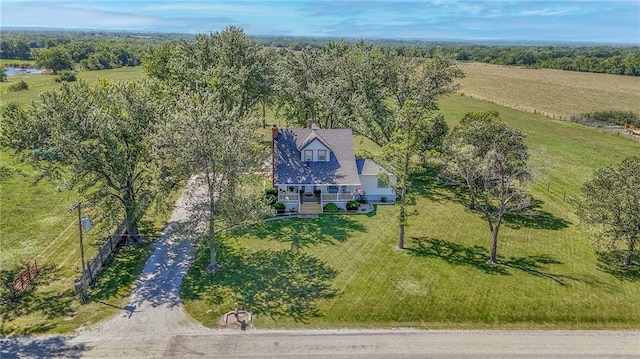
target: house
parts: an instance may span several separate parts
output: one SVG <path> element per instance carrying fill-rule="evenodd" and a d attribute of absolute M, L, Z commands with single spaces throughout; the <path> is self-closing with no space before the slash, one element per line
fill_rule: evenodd
<path fill-rule="evenodd" d="M 395 178 L 372 160 L 356 158 L 353 145 L 353 135 L 351 129 L 321 129 L 311 123 L 308 128 L 298 129 L 279 129 L 275 124 L 272 129 L 272 172 L 273 186 L 278 192 L 278 201 L 284 203 L 288 212 L 319 213 L 327 203 L 334 203 L 345 210 L 348 201 L 366 198 L 370 202 L 395 203 L 395 194 L 392 188 L 379 178 L 379 174 L 385 172 L 394 184 Z"/>

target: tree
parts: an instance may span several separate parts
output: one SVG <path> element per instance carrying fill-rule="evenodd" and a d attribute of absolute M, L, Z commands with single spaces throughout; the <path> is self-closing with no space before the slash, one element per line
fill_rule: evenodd
<path fill-rule="evenodd" d="M 68 70 L 72 69 L 73 64 L 72 59 L 67 50 L 62 46 L 55 46 L 55 47 L 40 49 L 36 52 L 35 57 L 37 67 L 43 67 L 52 70 L 54 74 L 62 70 Z"/>
<path fill-rule="evenodd" d="M 418 170 L 417 161 L 425 128 L 432 126 L 433 119 L 429 118 L 429 111 L 419 106 L 416 101 L 408 100 L 404 104 L 397 116 L 391 140 L 382 147 L 382 154 L 375 159 L 396 177 L 397 183 L 391 182 L 388 177 L 382 177 L 396 192 L 400 191 L 399 205 L 398 244 L 398 249 L 404 249 L 405 229 L 408 217 L 407 206 L 412 200 L 410 175 Z"/>
<path fill-rule="evenodd" d="M 0 69 L 0 82 L 4 82 L 7 81 L 6 66 L 2 66 Z"/>
<path fill-rule="evenodd" d="M 625 266 L 632 266 L 632 259 L 637 243 L 640 238 L 640 157 L 627 157 L 617 166 L 610 166 L 599 169 L 594 172 L 590 180 L 585 183 L 582 189 L 583 197 L 578 206 L 578 215 L 583 223 L 589 227 L 596 238 L 612 247 L 622 243 L 626 246 L 624 261 Z"/>
<path fill-rule="evenodd" d="M 493 264 L 497 263 L 497 251 L 499 231 L 505 215 L 522 211 L 532 205 L 532 198 L 525 192 L 532 178 L 527 168 L 528 153 L 524 133 L 510 128 L 499 120 L 497 113 L 468 113 L 458 127 L 454 128 L 450 137 L 445 143 L 448 162 L 445 173 L 449 178 L 462 181 L 467 188 L 471 198 L 470 208 L 479 211 L 488 223 L 491 234 L 491 248 L 489 262 Z"/>
<path fill-rule="evenodd" d="M 238 192 L 236 187 L 246 175 L 259 169 L 261 163 L 265 156 L 264 149 L 259 146 L 261 137 L 257 130 L 259 121 L 253 117 L 239 117 L 240 109 L 227 110 L 224 102 L 213 90 L 197 92 L 187 90 L 179 97 L 177 109 L 171 119 L 161 126 L 162 150 L 166 157 L 172 158 L 178 175 L 184 179 L 192 177 L 196 184 L 205 188 L 207 194 L 195 209 L 208 224 L 207 239 L 209 243 L 211 263 L 208 268 L 213 271 L 218 270 L 216 232 L 217 225 L 228 227 L 258 221 L 271 211 L 261 194 Z"/>
<path fill-rule="evenodd" d="M 165 113 L 161 97 L 162 89 L 158 84 L 148 81 L 114 83 L 102 81 L 91 87 L 84 82 L 73 84 L 64 83 L 60 89 L 46 92 L 26 110 L 16 105 L 8 105 L 3 112 L 4 121 L 1 142 L 4 147 L 12 148 L 20 159 L 29 162 L 41 171 L 41 177 L 47 176 L 59 180 L 70 188 L 75 188 L 99 210 L 104 218 L 113 220 L 120 216 L 124 218 L 128 234 L 133 241 L 138 240 L 138 223 L 145 211 L 160 195 L 173 189 L 175 183 L 171 180 L 163 162 L 154 152 L 155 124 L 164 119 Z"/>

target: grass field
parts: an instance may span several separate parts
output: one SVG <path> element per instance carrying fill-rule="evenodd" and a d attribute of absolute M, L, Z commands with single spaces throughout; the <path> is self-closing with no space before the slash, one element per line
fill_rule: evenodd
<path fill-rule="evenodd" d="M 8 76 L 8 82 L 0 82 L 0 104 L 4 104 L 10 102 L 16 102 L 22 104 L 27 104 L 38 96 L 43 91 L 59 87 L 62 85 L 54 81 L 55 76 L 50 74 L 28 74 L 24 75 L 16 75 Z M 142 78 L 142 67 L 124 67 L 122 68 L 94 71 L 85 71 L 76 73 L 78 80 L 83 80 L 92 83 L 101 78 L 113 81 L 128 80 L 133 80 Z M 23 80 L 29 85 L 29 90 L 14 92 L 7 92 L 7 86 Z"/>
<path fill-rule="evenodd" d="M 13 178 L 0 185 L 0 335 L 23 333 L 59 333 L 72 331 L 82 325 L 93 323 L 114 314 L 127 303 L 130 285 L 141 270 L 150 247 L 147 243 L 128 247 L 118 253 L 101 277 L 100 281 L 89 293 L 90 301 L 82 303 L 74 296 L 73 281 L 80 276 L 81 269 L 77 212 L 68 210 L 69 206 L 79 200 L 74 193 L 57 188 L 54 183 L 45 181 L 35 186 L 30 184 L 34 174 L 32 168 L 17 163 L 5 152 L 0 152 L 0 162 L 14 172 Z M 21 296 L 19 301 L 13 302 L 5 301 L 9 294 L 8 285 L 25 264 L 33 260 L 37 262 L 41 272 L 36 278 L 37 284 Z M 85 260 L 91 260 L 111 229 L 95 227 L 83 233 Z M 154 214 L 147 218 L 142 228 L 148 234 L 160 233 L 168 214 Z M 83 214 L 91 216 L 91 210 L 85 210 Z"/>
<path fill-rule="evenodd" d="M 207 250 L 201 249 L 183 287 L 185 305 L 191 316 L 215 328 L 220 315 L 231 309 L 236 301 L 256 314 L 256 327 L 349 327 L 496 328 L 640 328 L 640 276 L 638 272 L 621 272 L 600 262 L 590 241 L 580 230 L 569 198 L 579 194 L 579 188 L 595 168 L 620 161 L 625 156 L 640 153 L 640 144 L 618 136 L 606 134 L 590 128 L 509 109 L 461 96 L 452 96 L 441 100 L 441 108 L 450 124 L 454 124 L 468 111 L 498 110 L 507 123 L 528 133 L 527 142 L 531 149 L 544 148 L 543 157 L 553 164 L 530 190 L 540 204 L 538 218 L 511 218 L 501 232 L 499 246 L 499 266 L 487 265 L 490 232 L 479 214 L 469 212 L 457 192 L 437 184 L 432 174 L 426 173 L 413 178 L 421 193 L 407 229 L 407 251 L 395 250 L 397 236 L 397 207 L 380 205 L 373 216 L 322 216 L 316 219 L 294 219 L 270 222 L 260 227 L 230 234 L 225 238 L 220 259 L 226 269 L 212 277 L 206 274 Z M 308 278 L 323 278 L 308 285 Z"/>
<path fill-rule="evenodd" d="M 530 69 L 478 63 L 460 63 L 467 77 L 460 80 L 461 92 L 469 96 L 490 101 L 499 104 L 529 112 L 535 111 L 552 117 L 564 119 L 567 115 L 609 109 L 634 111 L 640 114 L 640 77 L 624 76 L 545 69 Z"/>

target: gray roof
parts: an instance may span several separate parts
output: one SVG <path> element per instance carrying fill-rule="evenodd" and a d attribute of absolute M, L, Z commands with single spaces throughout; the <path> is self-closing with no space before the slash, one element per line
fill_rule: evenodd
<path fill-rule="evenodd" d="M 358 174 L 363 175 L 376 175 L 376 176 L 380 173 L 389 173 L 384 168 L 372 160 L 368 159 L 358 158 L 356 162 Z"/>
<path fill-rule="evenodd" d="M 277 136 L 274 140 L 275 184 L 286 185 L 312 184 L 317 185 L 335 184 L 340 185 L 360 185 L 353 146 L 352 133 L 351 129 L 280 129 Z M 317 139 L 328 147 L 331 151 L 328 162 L 302 162 L 300 149 L 307 144 Z"/>

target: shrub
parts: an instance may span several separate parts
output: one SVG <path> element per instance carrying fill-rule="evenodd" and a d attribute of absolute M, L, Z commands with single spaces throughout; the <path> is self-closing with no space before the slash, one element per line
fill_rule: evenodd
<path fill-rule="evenodd" d="M 59 72 L 55 79 L 56 82 L 72 82 L 77 80 L 76 75 L 73 71 L 70 71 L 67 70 Z"/>
<path fill-rule="evenodd" d="M 7 91 L 10 92 L 15 92 L 20 91 L 27 90 L 29 86 L 28 85 L 24 80 L 21 80 L 20 82 L 10 85 L 7 87 Z"/>
<path fill-rule="evenodd" d="M 360 202 L 353 200 L 348 202 L 347 202 L 346 206 L 347 210 L 356 210 L 359 208 Z"/>
<path fill-rule="evenodd" d="M 269 188 L 271 189 L 266 189 L 265 191 L 265 195 L 272 195 L 277 196 L 278 192 L 276 188 Z"/>
<path fill-rule="evenodd" d="M 324 211 L 338 211 L 340 210 L 340 206 L 339 208 L 336 203 L 330 202 L 331 203 L 327 203 L 324 207 Z"/>
<path fill-rule="evenodd" d="M 273 208 L 277 210 L 284 210 L 286 207 L 284 203 L 280 202 L 277 202 L 273 204 L 272 207 Z"/>
<path fill-rule="evenodd" d="M 386 196 L 382 196 L 380 200 L 382 201 L 380 202 L 386 203 L 388 199 L 387 198 Z"/>

